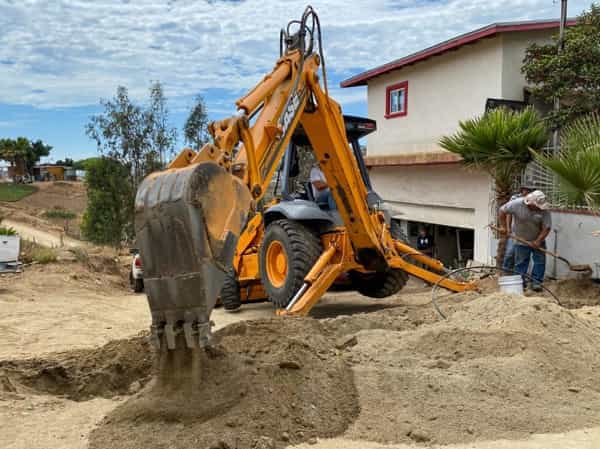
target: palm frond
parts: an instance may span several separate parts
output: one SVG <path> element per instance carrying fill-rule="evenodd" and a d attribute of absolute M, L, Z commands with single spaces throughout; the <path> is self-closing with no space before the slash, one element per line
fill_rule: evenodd
<path fill-rule="evenodd" d="M 441 147 L 462 157 L 466 165 L 473 166 L 486 170 L 493 176 L 497 184 L 510 185 L 514 179 L 532 159 L 531 149 L 540 150 L 546 143 L 548 134 L 545 125 L 533 108 L 529 107 L 521 111 L 517 112 L 502 108 L 491 111 L 477 118 L 459 122 L 459 129 L 454 135 L 443 137 L 439 143 Z"/>
<path fill-rule="evenodd" d="M 556 155 L 550 157 L 535 153 L 536 159 L 543 165 L 555 173 L 559 181 L 559 188 L 562 195 L 569 204 L 587 206 L 593 208 L 600 208 L 600 115 L 594 113 L 576 120 L 568 127 L 564 129 L 561 135 L 561 151 Z"/>

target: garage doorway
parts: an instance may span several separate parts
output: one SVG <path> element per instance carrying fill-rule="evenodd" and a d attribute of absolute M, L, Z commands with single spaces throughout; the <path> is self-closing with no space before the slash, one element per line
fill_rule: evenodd
<path fill-rule="evenodd" d="M 461 268 L 466 266 L 468 261 L 473 259 L 474 249 L 474 230 L 437 224 L 412 221 L 402 220 L 395 220 L 408 238 L 410 245 L 416 248 L 420 227 L 424 227 L 433 238 L 434 242 L 433 256 L 443 262 L 448 268 Z"/>

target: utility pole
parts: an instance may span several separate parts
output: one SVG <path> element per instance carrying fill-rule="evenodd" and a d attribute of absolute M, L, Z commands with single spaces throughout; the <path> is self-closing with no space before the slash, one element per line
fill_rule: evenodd
<path fill-rule="evenodd" d="M 557 52 L 559 56 L 564 50 L 564 34 L 566 26 L 567 16 L 567 0 L 561 0 L 561 7 L 560 24 L 558 45 Z M 553 133 L 553 151 L 557 153 L 559 146 L 559 133 L 560 131 L 558 127 L 556 127 Z M 557 113 L 560 111 L 560 99 L 558 95 L 554 99 L 554 112 Z"/>

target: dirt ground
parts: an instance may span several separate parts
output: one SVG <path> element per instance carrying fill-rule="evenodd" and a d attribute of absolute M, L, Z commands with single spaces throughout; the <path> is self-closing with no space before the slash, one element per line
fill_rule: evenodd
<path fill-rule="evenodd" d="M 39 182 L 33 183 L 39 190 L 17 202 L 11 203 L 0 202 L 0 211 L 7 219 L 34 227 L 41 231 L 52 232 L 64 232 L 68 237 L 79 238 L 81 219 L 87 203 L 87 195 L 83 182 L 53 181 L 55 182 Z M 74 213 L 76 217 L 67 221 L 60 218 L 46 218 L 45 213 L 57 209 Z"/>
<path fill-rule="evenodd" d="M 144 296 L 131 294 L 125 288 L 121 273 L 108 262 L 76 262 L 33 266 L 18 274 L 0 276 L 0 416 L 2 448 L 224 448 L 339 447 L 377 449 L 424 447 L 471 448 L 596 448 L 600 440 L 600 389 L 596 383 L 600 364 L 600 292 L 594 284 L 564 284 L 553 286 L 570 309 L 558 306 L 551 298 L 513 298 L 490 294 L 442 295 L 437 299 L 448 320 L 442 320 L 430 304 L 430 291 L 414 280 L 401 294 L 383 301 L 373 301 L 349 292 L 328 294 L 308 319 L 276 320 L 269 304 L 246 305 L 239 314 L 227 314 L 218 308 L 213 315 L 219 343 L 213 354 L 196 353 L 194 357 L 172 355 L 167 363 L 178 364 L 181 378 L 153 378 L 158 362 L 145 337 L 149 316 Z"/>

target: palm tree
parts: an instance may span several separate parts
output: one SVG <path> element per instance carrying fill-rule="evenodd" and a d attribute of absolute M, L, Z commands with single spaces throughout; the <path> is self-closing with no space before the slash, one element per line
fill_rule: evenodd
<path fill-rule="evenodd" d="M 495 183 L 496 213 L 497 217 L 499 207 L 509 201 L 515 181 L 520 177 L 527 165 L 533 158 L 531 150 L 540 150 L 546 144 L 548 136 L 547 128 L 537 113 L 532 107 L 517 112 L 502 108 L 490 111 L 479 117 L 469 120 L 459 122 L 459 131 L 453 135 L 443 137 L 440 141 L 440 146 L 445 149 L 461 156 L 466 166 L 483 170 L 489 173 Z M 498 250 L 496 258 L 498 266 L 501 266 L 506 246 L 506 236 L 500 236 Z"/>
<path fill-rule="evenodd" d="M 538 153 L 535 154 L 536 160 L 556 174 L 559 182 L 560 198 L 561 202 L 571 205 L 587 206 L 595 209 L 600 208 L 600 114 L 592 113 L 576 120 L 562 131 L 560 142 L 560 152 L 552 157 L 544 156 Z"/>

